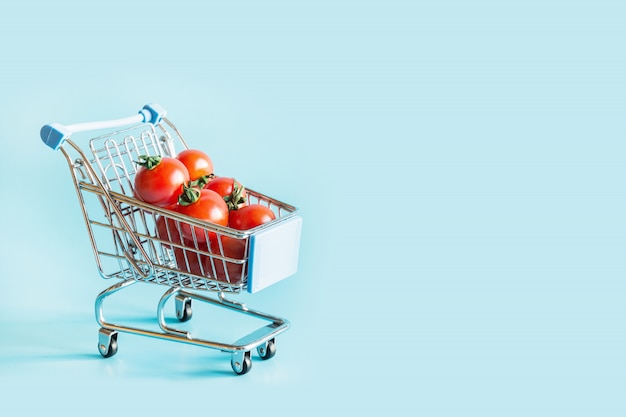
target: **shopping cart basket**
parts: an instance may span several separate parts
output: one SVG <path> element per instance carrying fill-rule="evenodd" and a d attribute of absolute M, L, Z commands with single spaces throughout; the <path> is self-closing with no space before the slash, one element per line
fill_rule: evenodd
<path fill-rule="evenodd" d="M 100 293 L 95 300 L 96 320 L 100 326 L 98 348 L 102 356 L 111 357 L 117 352 L 118 331 L 217 349 L 231 354 L 231 365 L 236 374 L 246 374 L 251 368 L 251 351 L 255 349 L 263 360 L 273 357 L 276 351 L 275 337 L 289 328 L 289 322 L 285 319 L 250 309 L 244 304 L 226 298 L 226 294 L 253 293 L 296 273 L 302 220 L 296 208 L 250 189 L 246 189 L 248 203 L 266 204 L 275 214 L 277 219 L 246 231 L 240 231 L 195 219 L 174 211 L 147 204 L 134 197 L 133 183 L 138 167 L 136 163 L 140 155 L 175 156 L 188 146 L 178 130 L 165 116 L 165 110 L 156 103 L 143 106 L 137 115 L 115 120 L 68 125 L 54 123 L 41 127 L 41 137 L 45 144 L 63 154 L 69 167 L 99 273 L 104 279 L 115 279 L 116 283 Z M 173 296 L 176 319 L 183 323 L 192 317 L 191 301 L 195 300 L 247 315 L 269 323 L 229 344 L 192 336 L 190 331 L 175 326 L 166 320 L 165 307 Z M 158 330 L 118 324 L 104 320 L 103 303 L 108 296 L 139 282 L 169 287 L 158 302 L 156 319 Z M 88 151 L 83 150 L 70 137 L 76 133 L 100 131 L 99 136 L 88 139 Z M 229 252 L 221 242 L 227 239 L 237 242 L 241 250 L 236 253 Z M 193 239 L 183 239 L 182 231 L 185 227 L 194 232 Z M 206 245 L 210 235 L 216 245 Z"/>

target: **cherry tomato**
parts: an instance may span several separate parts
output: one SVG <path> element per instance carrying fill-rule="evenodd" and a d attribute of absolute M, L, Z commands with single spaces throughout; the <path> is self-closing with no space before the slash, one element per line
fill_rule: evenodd
<path fill-rule="evenodd" d="M 158 216 L 156 223 L 156 234 L 158 238 L 166 242 L 170 242 L 176 245 L 171 245 L 167 243 L 161 243 L 164 249 L 168 249 L 172 250 L 176 261 L 177 268 L 184 273 L 189 273 L 201 276 L 206 275 L 202 269 L 204 263 L 207 256 L 197 252 L 193 242 L 183 238 L 182 231 L 182 224 L 179 224 L 176 220 L 162 216 Z M 209 247 L 205 244 L 198 244 L 198 248 L 207 252 Z"/>
<path fill-rule="evenodd" d="M 239 261 L 245 261 L 246 240 L 213 234 L 210 238 L 210 251 L 206 242 L 190 241 L 182 236 L 182 224 L 177 228 L 175 220 L 159 216 L 157 220 L 157 237 L 165 241 L 174 243 L 177 245 L 170 245 L 162 243 L 163 247 L 172 250 L 175 258 L 177 269 L 182 272 L 207 277 L 219 281 L 236 285 L 240 285 L 243 281 L 247 272 L 247 262 L 238 263 L 203 254 L 198 251 L 210 252 L 220 256 Z"/>
<path fill-rule="evenodd" d="M 163 216 L 159 216 L 156 221 L 156 236 L 160 239 L 164 241 L 178 244 L 182 244 L 182 239 L 180 229 L 181 228 L 177 228 L 176 221 L 172 219 Z M 170 249 L 173 247 L 170 245 L 162 242 L 162 246 L 166 249 Z"/>
<path fill-rule="evenodd" d="M 259 204 L 251 204 L 230 212 L 229 217 L 229 227 L 239 230 L 248 230 L 273 220 L 276 218 L 274 213 L 269 207 Z"/>
<path fill-rule="evenodd" d="M 193 217 L 200 220 L 227 227 L 229 214 L 227 204 L 221 196 L 212 190 L 194 188 L 185 186 L 183 193 L 179 199 L 179 204 L 176 210 L 180 213 Z M 191 225 L 187 223 L 181 223 L 181 228 L 184 239 L 201 244 L 206 244 L 207 238 L 211 239 L 215 237 L 215 233 L 211 232 L 207 232 L 205 228 Z"/>
<path fill-rule="evenodd" d="M 227 204 L 228 204 L 229 210 L 235 210 L 247 204 L 247 201 L 245 188 L 237 181 L 233 178 L 227 177 L 213 177 L 203 188 L 213 190 L 223 197 Z"/>
<path fill-rule="evenodd" d="M 140 167 L 137 172 L 134 179 L 134 190 L 136 197 L 148 203 L 163 207 L 167 207 L 175 204 L 184 184 L 189 180 L 189 174 L 183 163 L 176 159 L 167 157 L 141 155 L 137 163 Z"/>
<path fill-rule="evenodd" d="M 204 262 L 204 258 L 207 258 L 208 256 L 199 253 L 192 249 L 183 249 L 179 247 L 174 248 L 174 253 L 178 269 L 184 272 L 189 273 L 200 276 L 205 276 L 207 272 L 203 273 L 202 266 Z"/>
<path fill-rule="evenodd" d="M 214 171 L 213 163 L 210 157 L 202 151 L 195 149 L 189 149 L 181 151 L 181 152 L 175 157 L 185 165 L 189 173 L 190 180 L 194 181 L 204 176 L 209 176 L 213 175 Z"/>
<path fill-rule="evenodd" d="M 237 263 L 221 259 L 201 253 L 197 250 L 208 252 L 208 247 L 206 243 L 196 243 L 183 239 L 184 245 L 190 249 L 175 247 L 173 249 L 178 269 L 184 272 L 206 277 L 223 282 L 239 285 L 243 282 L 245 267 L 246 263 Z M 217 248 L 217 237 L 210 242 L 213 253 L 230 258 L 234 260 L 245 260 L 245 240 L 231 238 L 223 235 L 219 238 L 222 242 L 222 251 L 212 248 Z"/>
<path fill-rule="evenodd" d="M 237 263 L 210 257 L 205 257 L 203 265 L 204 270 L 213 276 L 214 279 L 233 284 L 241 284 L 247 272 L 247 262 Z M 219 236 L 220 245 L 217 240 L 211 241 L 211 248 L 213 253 L 235 260 L 242 261 L 246 260 L 246 245 L 247 239 L 240 239 L 227 236 Z"/>

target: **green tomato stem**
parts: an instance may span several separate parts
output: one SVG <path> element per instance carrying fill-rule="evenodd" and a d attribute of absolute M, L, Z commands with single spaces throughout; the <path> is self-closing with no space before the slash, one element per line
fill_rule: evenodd
<path fill-rule="evenodd" d="M 246 200 L 244 196 L 245 188 L 239 185 L 233 177 L 233 191 L 228 195 L 223 197 L 228 207 L 229 211 L 237 210 L 241 204 L 245 203 Z"/>
<path fill-rule="evenodd" d="M 162 159 L 162 157 L 158 155 L 153 156 L 145 155 L 141 155 L 137 158 L 140 160 L 134 162 L 139 165 L 149 170 L 151 170 L 155 168 L 161 163 Z"/>
<path fill-rule="evenodd" d="M 202 189 L 207 185 L 209 181 L 215 177 L 215 175 L 213 174 L 208 174 L 210 175 L 206 175 L 202 176 L 195 180 L 191 182 L 191 185 L 199 188 Z"/>
<path fill-rule="evenodd" d="M 201 193 L 201 189 L 194 186 L 194 181 L 190 181 L 186 184 L 183 184 L 183 190 L 178 199 L 178 203 L 183 206 L 187 206 L 191 205 L 195 203 L 200 199 Z"/>

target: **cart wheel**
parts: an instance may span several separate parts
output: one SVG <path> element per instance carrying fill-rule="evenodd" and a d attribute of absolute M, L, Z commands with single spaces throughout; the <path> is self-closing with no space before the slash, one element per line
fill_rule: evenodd
<path fill-rule="evenodd" d="M 176 310 L 176 315 L 179 321 L 185 322 L 191 319 L 192 315 L 191 299 L 186 297 L 182 297 L 176 296 L 175 300 Z"/>
<path fill-rule="evenodd" d="M 257 347 L 257 351 L 261 359 L 266 360 L 267 360 L 275 356 L 276 352 L 275 338 L 273 338 L 262 344 Z"/>
<path fill-rule="evenodd" d="M 236 374 L 241 375 L 248 373 L 250 371 L 252 364 L 250 352 L 248 351 L 244 352 L 232 353 L 231 365 L 233 369 Z"/>
<path fill-rule="evenodd" d="M 100 353 L 104 358 L 108 358 L 113 356 L 117 353 L 118 347 L 117 340 L 118 332 L 106 329 L 100 329 L 99 334 L 99 338 L 98 349 Z"/>

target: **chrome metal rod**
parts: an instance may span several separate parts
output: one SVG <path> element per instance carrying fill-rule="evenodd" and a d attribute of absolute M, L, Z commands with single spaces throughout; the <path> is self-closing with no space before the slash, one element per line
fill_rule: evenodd
<path fill-rule="evenodd" d="M 191 339 L 192 338 L 190 333 L 186 331 L 177 329 L 172 327 L 167 324 L 165 319 L 164 308 L 168 300 L 173 296 L 180 292 L 181 288 L 177 287 L 172 287 L 164 293 L 160 300 L 158 305 L 157 312 L 158 322 L 160 327 L 164 332 L 183 337 L 187 339 Z"/>
<path fill-rule="evenodd" d="M 96 318 L 99 325 L 103 328 L 111 330 L 178 342 L 216 349 L 227 352 L 232 352 L 250 351 L 288 329 L 289 324 L 287 320 L 247 308 L 244 304 L 231 302 L 225 304 L 223 297 L 216 299 L 187 291 L 177 287 L 169 288 L 160 299 L 157 310 L 157 320 L 163 332 L 136 327 L 107 322 L 104 316 L 103 309 L 104 300 L 113 294 L 138 282 L 134 280 L 126 280 L 109 287 L 103 291 L 97 296 L 95 304 Z M 227 343 L 192 337 L 189 332 L 178 330 L 166 324 L 164 314 L 164 308 L 168 300 L 174 295 L 182 295 L 188 298 L 208 303 L 257 318 L 271 321 L 271 323 L 256 330 L 240 338 L 235 343 Z"/>

